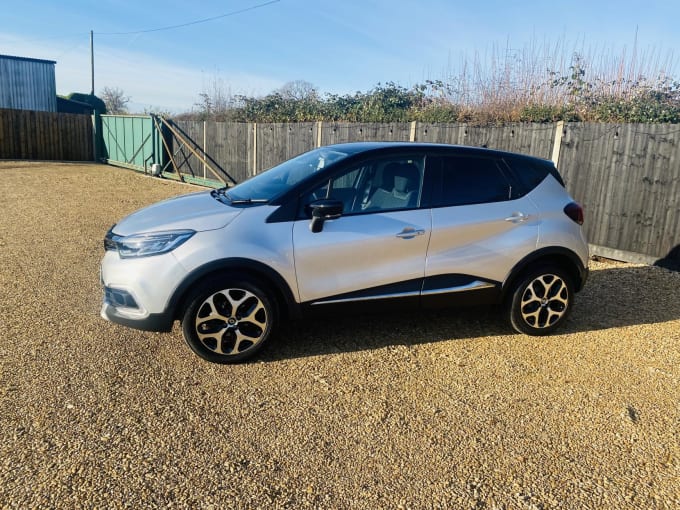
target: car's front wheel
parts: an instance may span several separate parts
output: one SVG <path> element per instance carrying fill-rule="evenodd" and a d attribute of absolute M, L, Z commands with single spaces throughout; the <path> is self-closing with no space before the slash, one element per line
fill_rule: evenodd
<path fill-rule="evenodd" d="M 511 325 L 518 332 L 530 335 L 546 335 L 551 333 L 564 322 L 572 306 L 574 293 L 572 281 L 568 273 L 558 267 L 542 267 L 527 273 L 516 283 L 508 303 L 508 314 Z"/>
<path fill-rule="evenodd" d="M 204 283 L 193 293 L 183 314 L 182 323 L 184 338 L 191 349 L 199 356 L 208 361 L 216 363 L 235 363 L 248 359 L 261 349 L 272 334 L 277 319 L 275 302 L 261 285 L 248 279 L 223 277 L 215 281 Z"/>

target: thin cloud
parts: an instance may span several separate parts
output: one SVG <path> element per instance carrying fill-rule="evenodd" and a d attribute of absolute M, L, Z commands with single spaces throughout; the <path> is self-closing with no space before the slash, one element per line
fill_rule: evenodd
<path fill-rule="evenodd" d="M 189 111 L 197 101 L 206 81 L 206 74 L 211 79 L 216 79 L 233 93 L 256 94 L 265 94 L 282 85 L 281 81 L 267 77 L 236 71 L 215 69 L 208 71 L 198 68 L 180 65 L 130 49 L 119 49 L 99 43 L 95 48 L 95 93 L 100 92 L 105 86 L 121 88 L 131 99 L 130 107 L 141 110 L 151 107 L 178 112 Z M 0 33 L 0 46 L 5 54 L 58 61 L 55 67 L 57 93 L 64 95 L 73 92 L 89 92 L 91 88 L 91 75 L 89 41 L 86 37 L 81 43 L 70 38 L 66 41 L 45 41 L 27 40 L 14 34 Z"/>

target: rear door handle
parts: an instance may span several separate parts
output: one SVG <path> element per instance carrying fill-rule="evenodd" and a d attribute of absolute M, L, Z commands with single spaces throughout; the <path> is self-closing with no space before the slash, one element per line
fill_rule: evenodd
<path fill-rule="evenodd" d="M 397 237 L 405 239 L 410 239 L 425 234 L 425 229 L 416 229 L 412 227 L 405 227 L 400 233 L 396 234 L 396 238 Z"/>
<path fill-rule="evenodd" d="M 529 218 L 529 216 L 524 214 L 521 212 L 515 212 L 510 216 L 504 219 L 506 221 L 514 223 L 521 223 L 527 221 Z"/>

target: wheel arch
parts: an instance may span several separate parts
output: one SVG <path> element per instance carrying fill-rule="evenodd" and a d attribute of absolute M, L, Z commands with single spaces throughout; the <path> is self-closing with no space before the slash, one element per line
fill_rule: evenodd
<path fill-rule="evenodd" d="M 503 283 L 502 288 L 502 299 L 504 300 L 511 293 L 517 281 L 526 273 L 534 268 L 538 265 L 555 265 L 562 268 L 567 271 L 572 280 L 575 292 L 580 291 L 585 283 L 588 272 L 587 268 L 576 253 L 564 247 L 546 247 L 538 250 L 526 256 L 515 265 Z"/>
<path fill-rule="evenodd" d="M 248 277 L 272 291 L 281 316 L 292 318 L 296 318 L 300 315 L 299 307 L 289 286 L 281 275 L 270 267 L 260 262 L 243 258 L 227 258 L 210 262 L 192 271 L 177 288 L 170 299 L 168 310 L 174 319 L 181 319 L 182 310 L 185 308 L 193 290 L 196 286 L 207 280 L 228 272 L 233 272 L 243 276 Z"/>

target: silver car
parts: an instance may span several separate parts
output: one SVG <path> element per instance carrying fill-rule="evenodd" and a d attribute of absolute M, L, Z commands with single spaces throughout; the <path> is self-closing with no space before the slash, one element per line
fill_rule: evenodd
<path fill-rule="evenodd" d="M 445 145 L 387 142 L 340 144 L 309 151 L 236 186 L 177 197 L 137 211 L 113 226 L 105 236 L 101 275 L 104 291 L 102 318 L 143 330 L 169 331 L 176 319 L 181 321 L 185 339 L 194 352 L 208 361 L 228 364 L 253 356 L 274 333 L 279 323 L 314 313 L 351 313 L 382 307 L 436 307 L 473 304 L 501 304 L 511 326 L 520 333 L 545 336 L 563 323 L 587 277 L 588 248 L 582 232 L 583 210 L 569 195 L 553 163 L 538 158 L 478 148 Z"/>

